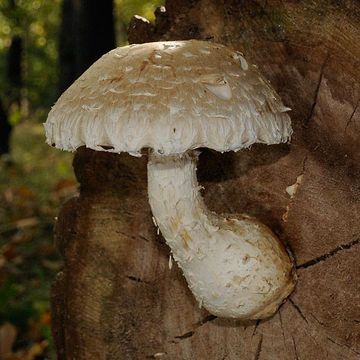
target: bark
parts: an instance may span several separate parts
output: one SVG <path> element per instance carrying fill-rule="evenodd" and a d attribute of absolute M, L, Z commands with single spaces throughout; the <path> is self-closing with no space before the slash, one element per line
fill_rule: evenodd
<path fill-rule="evenodd" d="M 149 42 L 152 40 L 154 27 L 148 20 L 142 17 L 138 16 L 133 16 L 133 17 L 130 22 L 128 30 L 128 39 L 129 43 L 140 43 Z"/>
<path fill-rule="evenodd" d="M 206 151 L 200 157 L 199 178 L 205 188 L 204 195 L 207 206 L 218 213 L 249 213 L 271 227 L 291 249 L 295 257 L 299 279 L 295 292 L 273 318 L 255 323 L 242 323 L 219 319 L 198 308 L 178 268 L 168 269 L 169 250 L 152 223 L 146 188 L 146 159 L 80 149 L 75 156 L 74 168 L 81 187 L 80 196 L 64 206 L 59 217 L 56 234 L 57 242 L 65 260 L 65 268 L 55 283 L 53 293 L 54 331 L 60 359 L 228 359 L 332 359 L 360 359 L 360 268 L 358 259 L 360 251 L 360 224 L 358 220 L 360 209 L 360 107 L 360 28 L 360 7 L 357 1 L 331 2 L 327 1 L 279 2 L 197 0 L 168 0 L 167 10 L 153 30 L 153 39 L 207 38 L 243 51 L 251 62 L 256 63 L 292 111 L 294 135 L 290 145 L 269 146 L 257 145 L 246 151 L 224 154 Z M 298 188 L 292 199 L 286 192 L 286 188 L 298 181 Z"/>

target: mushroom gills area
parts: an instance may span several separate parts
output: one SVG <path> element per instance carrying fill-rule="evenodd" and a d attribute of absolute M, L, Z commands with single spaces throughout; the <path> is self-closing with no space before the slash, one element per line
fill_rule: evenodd
<path fill-rule="evenodd" d="M 255 220 L 245 216 L 234 218 L 223 218 L 209 211 L 206 207 L 200 194 L 196 174 L 197 155 L 194 151 L 180 156 L 163 156 L 150 153 L 148 165 L 148 194 L 153 215 L 162 234 L 170 248 L 174 259 L 182 270 L 189 287 L 200 305 L 216 316 L 248 320 L 265 318 L 272 315 L 294 288 L 295 278 L 292 262 L 282 244 L 269 228 Z"/>

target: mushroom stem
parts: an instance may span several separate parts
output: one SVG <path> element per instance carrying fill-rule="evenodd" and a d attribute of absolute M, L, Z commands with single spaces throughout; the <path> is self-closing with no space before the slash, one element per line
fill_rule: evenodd
<path fill-rule="evenodd" d="M 293 264 L 281 242 L 266 226 L 246 216 L 240 216 L 236 218 L 223 218 L 209 211 L 206 207 L 200 194 L 196 174 L 197 155 L 194 151 L 181 156 L 162 156 L 150 153 L 148 165 L 148 189 L 150 205 L 157 224 L 163 236 L 170 247 L 175 260 L 181 268 L 191 290 L 199 303 L 216 316 L 247 320 L 264 318 L 272 315 L 294 288 L 296 276 L 293 271 Z"/>

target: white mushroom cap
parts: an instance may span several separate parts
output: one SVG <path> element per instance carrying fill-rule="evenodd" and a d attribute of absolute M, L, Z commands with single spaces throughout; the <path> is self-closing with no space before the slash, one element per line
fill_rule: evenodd
<path fill-rule="evenodd" d="M 256 142 L 270 144 L 288 141 L 292 132 L 290 118 L 286 113 L 289 109 L 284 106 L 269 83 L 260 75 L 256 67 L 247 63 L 242 54 L 231 50 L 225 46 L 203 41 L 191 40 L 186 41 L 158 42 L 128 46 L 115 49 L 106 54 L 97 61 L 66 90 L 51 110 L 45 125 L 47 142 L 60 149 L 73 151 L 83 145 L 91 149 L 118 153 L 123 152 L 139 155 L 142 148 L 150 148 L 163 155 L 179 154 L 191 149 L 206 147 L 222 152 L 244 148 Z"/>

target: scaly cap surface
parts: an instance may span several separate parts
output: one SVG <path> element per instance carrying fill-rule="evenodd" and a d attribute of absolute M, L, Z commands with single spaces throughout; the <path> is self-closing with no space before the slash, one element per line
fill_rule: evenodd
<path fill-rule="evenodd" d="M 191 40 L 187 41 L 158 42 L 127 46 L 114 49 L 100 58 L 63 93 L 50 112 L 45 124 L 47 143 L 61 149 L 73 151 L 83 145 L 91 149 L 118 153 L 123 152 L 139 155 L 142 148 L 151 148 L 158 153 L 166 155 L 177 154 L 200 147 L 207 147 L 221 152 L 245 148 L 256 142 L 270 144 L 287 142 L 292 132 L 290 119 L 286 112 L 290 109 L 285 107 L 271 86 L 260 74 L 254 65 L 249 65 L 241 54 L 221 45 L 203 41 Z"/>

